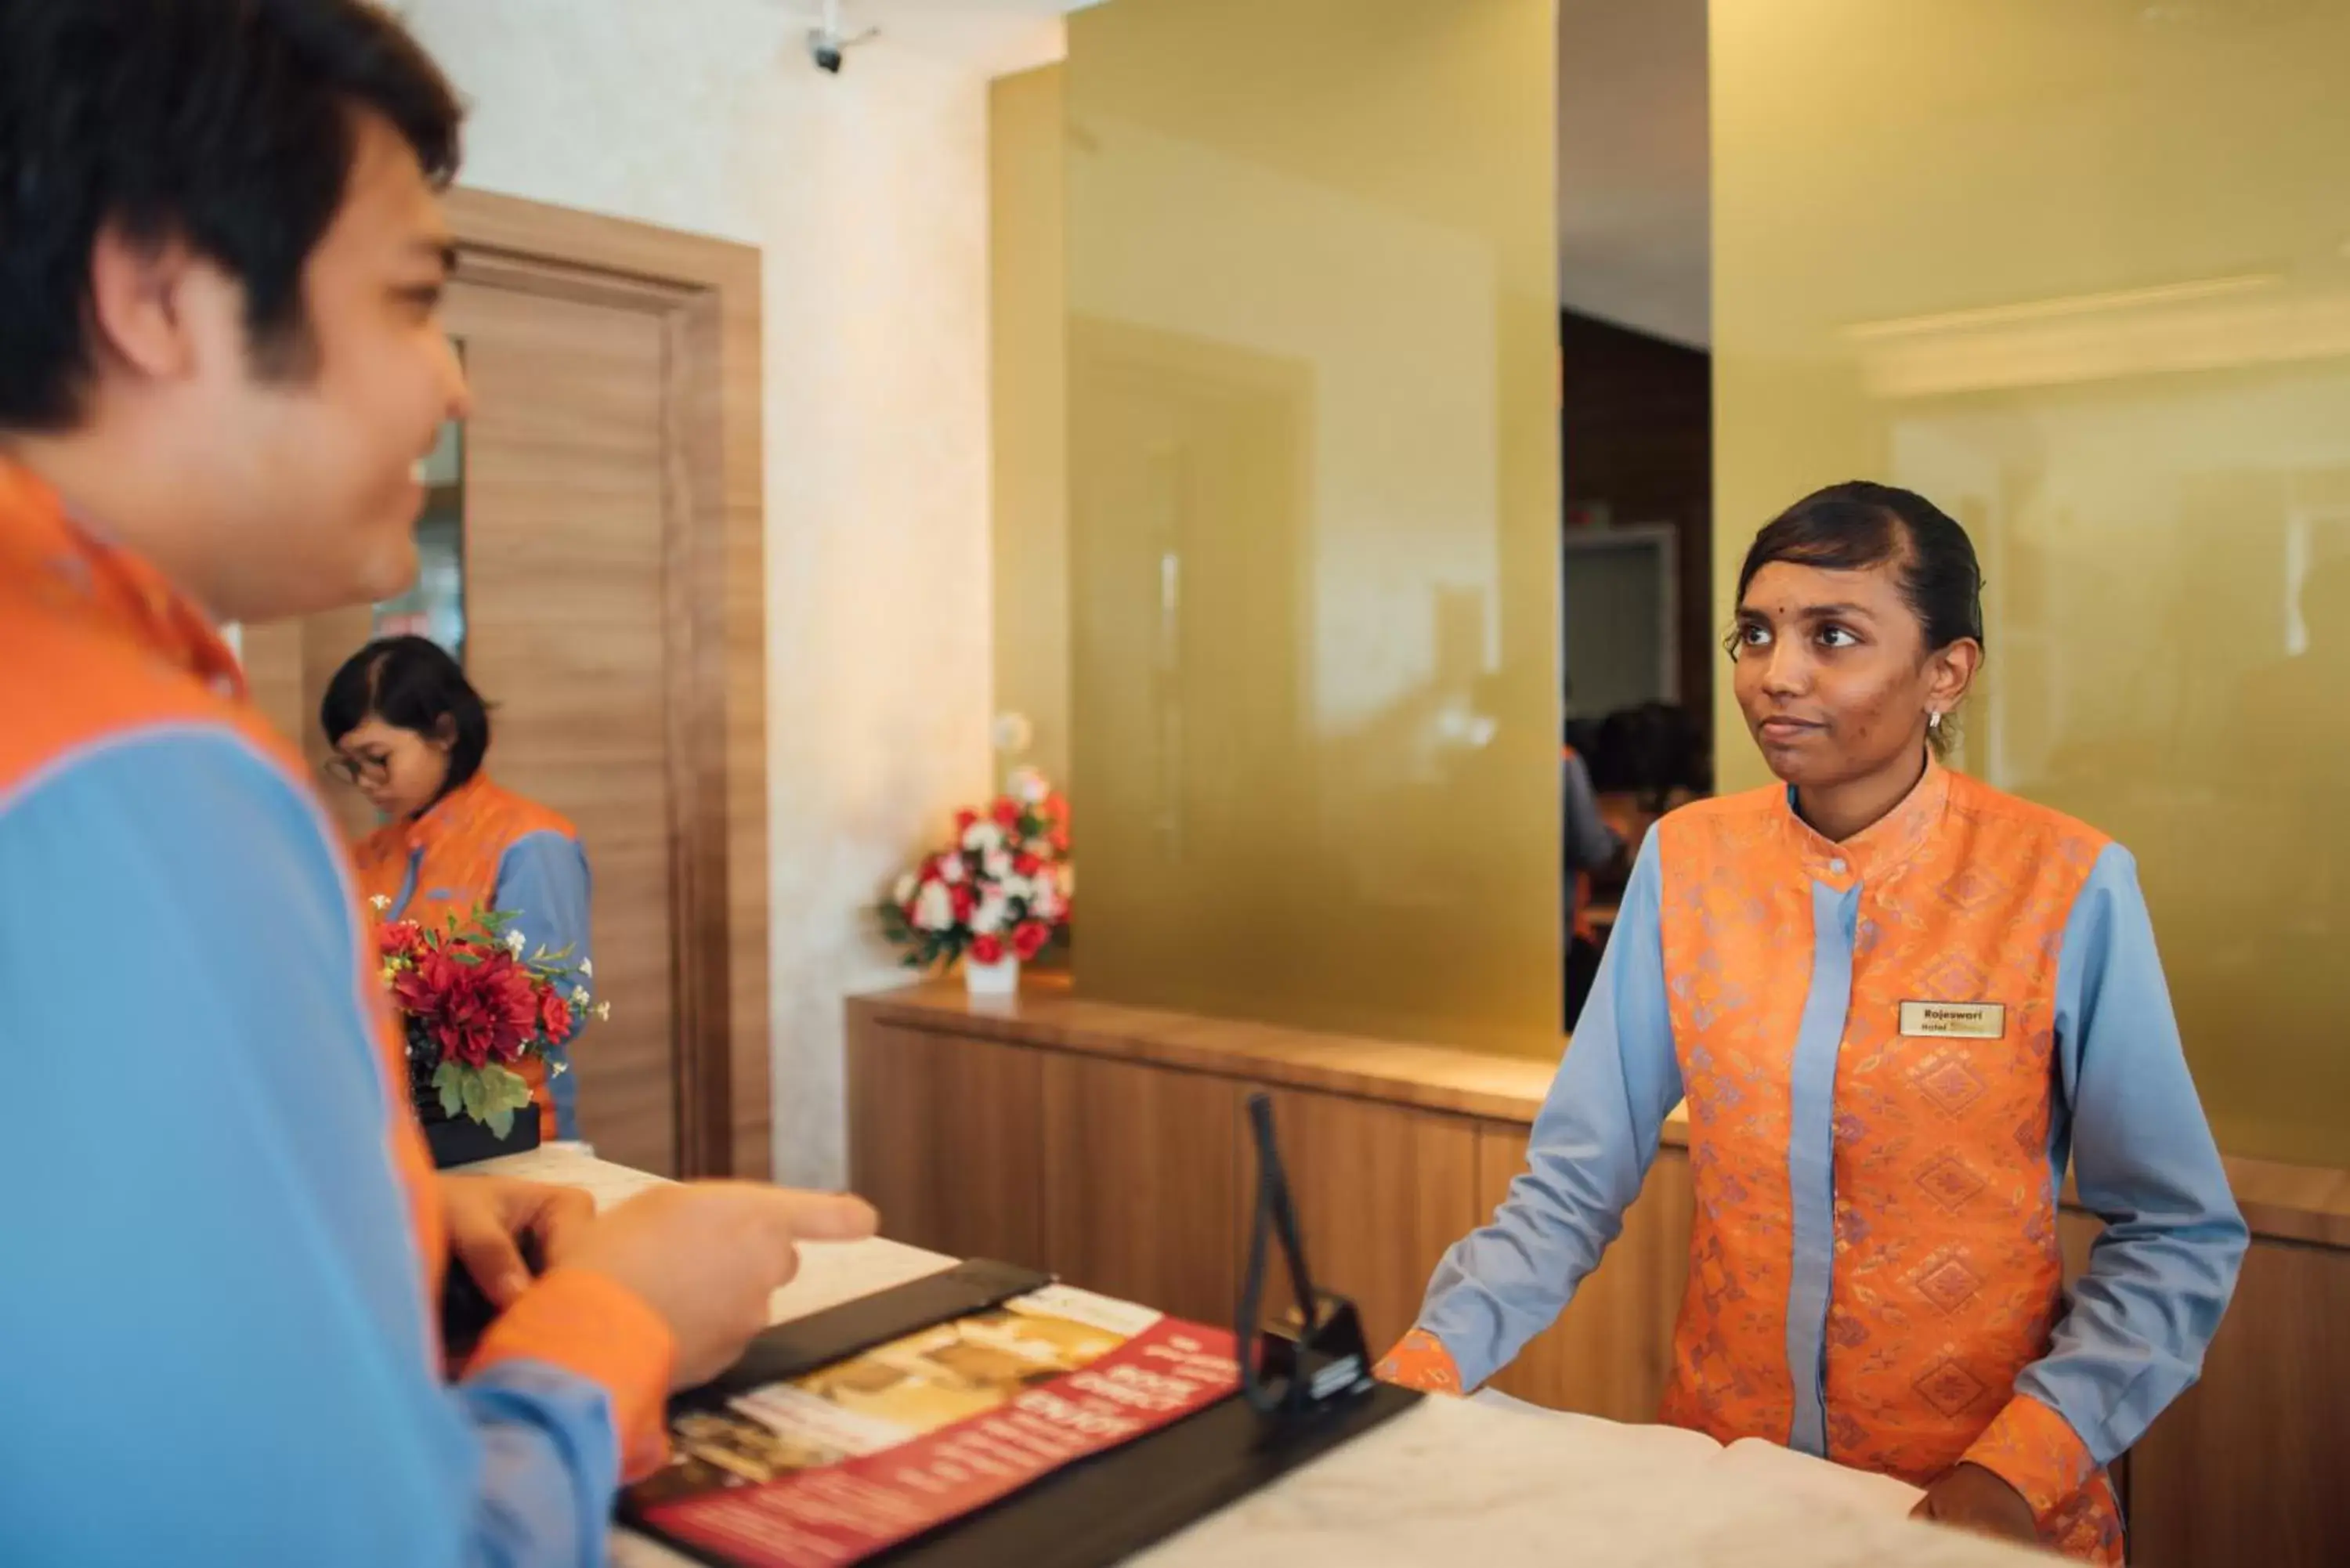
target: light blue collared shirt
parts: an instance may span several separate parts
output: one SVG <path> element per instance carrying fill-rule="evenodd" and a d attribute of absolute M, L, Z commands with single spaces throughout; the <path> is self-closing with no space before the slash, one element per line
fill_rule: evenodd
<path fill-rule="evenodd" d="M 2126 1450 L 2194 1378 L 2231 1292 L 2248 1237 L 2188 1070 L 2132 857 L 2116 845 L 2103 850 L 2065 924 L 2056 981 L 2057 1094 L 2049 1151 L 2053 1191 L 2071 1161 L 2080 1205 L 2106 1222 L 2045 1355 L 2021 1373 L 2015 1386 L 2059 1411 L 2101 1465 Z M 1654 834 L 1641 849 L 1588 1004 L 1532 1132 L 1528 1164 L 1492 1220 L 1451 1248 L 1433 1275 L 1418 1324 L 1444 1344 L 1466 1388 L 1485 1383 L 1555 1319 L 1615 1236 L 1657 1153 L 1664 1119 L 1684 1095 L 1669 1016 L 1662 944 L 1660 863 Z M 1786 1352 L 1797 1401 L 1789 1446 L 1825 1453 L 1825 1325 L 1834 1268 L 1833 1116 L 1836 1055 L 1850 999 L 1858 889 L 1813 886 L 1813 975 L 1793 1057 L 1789 1163 L 1794 1221 Z"/>

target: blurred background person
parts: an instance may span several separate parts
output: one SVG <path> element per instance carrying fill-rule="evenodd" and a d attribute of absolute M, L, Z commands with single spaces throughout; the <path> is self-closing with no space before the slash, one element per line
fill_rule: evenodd
<path fill-rule="evenodd" d="M 384 825 L 353 849 L 363 900 L 385 899 L 379 918 L 436 926 L 452 914 L 464 924 L 476 910 L 509 913 L 529 952 L 565 953 L 592 986 L 591 874 L 577 832 L 560 814 L 495 784 L 483 769 L 492 738 L 488 707 L 452 655 L 424 637 L 402 636 L 372 642 L 340 667 L 322 699 L 320 722 L 333 755 L 328 772 L 359 791 L 382 817 Z M 577 1079 L 569 1071 L 568 1041 L 556 1044 L 546 1064 L 534 1056 L 520 1065 L 539 1112 L 542 1139 L 577 1139 Z M 576 1040 L 587 1019 L 585 1007 L 574 1009 Z"/>

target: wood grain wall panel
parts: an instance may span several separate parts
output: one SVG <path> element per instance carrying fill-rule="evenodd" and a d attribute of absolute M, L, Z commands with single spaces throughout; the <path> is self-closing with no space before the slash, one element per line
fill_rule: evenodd
<path fill-rule="evenodd" d="M 862 1022 L 852 1025 L 847 1087 L 853 1188 L 879 1209 L 884 1232 L 896 1240 L 959 1258 L 985 1257 L 1042 1268 L 1045 1261 L 1044 1062 L 1039 1053 Z"/>
<path fill-rule="evenodd" d="M 1232 1316 L 1239 1283 L 1243 1199 L 1240 1183 L 1242 1091 L 1228 1079 L 1045 1053 L 1044 1063 L 1045 1257 L 1051 1269 L 1072 1284 L 1210 1324 L 1225 1324 Z"/>
<path fill-rule="evenodd" d="M 1671 1337 L 1688 1273 L 1688 1252 L 1694 1205 L 1687 1155 L 1681 1148 L 1661 1148 L 1638 1198 L 1627 1211 L 1622 1231 L 1554 1325 L 1536 1336 L 1493 1383 L 1500 1390 L 1537 1404 L 1628 1422 L 1653 1422 L 1671 1368 Z M 1481 1220 L 1505 1200 L 1511 1182 L 1525 1168 L 1528 1139 L 1524 1127 L 1488 1123 L 1479 1127 L 1479 1205 Z"/>

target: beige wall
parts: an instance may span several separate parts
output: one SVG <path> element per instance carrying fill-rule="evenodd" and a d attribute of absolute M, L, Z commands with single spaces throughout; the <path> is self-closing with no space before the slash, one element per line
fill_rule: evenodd
<path fill-rule="evenodd" d="M 1967 715 L 1963 764 L 2001 786 L 2061 807 L 2118 836 L 2137 854 L 2193 1064 L 2223 1144 L 2236 1152 L 2335 1163 L 2350 1159 L 2350 1065 L 2339 977 L 2350 932 L 2350 214 L 2342 195 L 2350 156 L 2350 5 L 2055 5 L 2021 0 L 1715 0 L 1711 12 L 1719 612 L 1726 618 L 1738 560 L 1760 524 L 1818 483 L 1869 476 L 1923 490 L 1970 527 L 1986 566 L 1990 666 Z M 1718 720 L 1725 788 L 1764 779 L 1723 684 Z"/>
<path fill-rule="evenodd" d="M 784 8 L 694 0 L 674 6 L 543 0 L 414 0 L 411 20 L 473 102 L 465 181 L 486 189 L 754 244 L 764 252 L 767 579 L 775 1170 L 781 1179 L 829 1186 L 844 1179 L 842 995 L 901 978 L 865 912 L 895 874 L 990 783 L 991 624 L 988 468 L 986 82 L 981 67 L 927 54 L 917 36 L 862 47 L 838 78 L 814 70 Z"/>
<path fill-rule="evenodd" d="M 1070 773 L 1066 209 L 1063 71 L 1055 64 L 996 80 L 990 91 L 990 265 L 995 685 L 998 708 L 1027 716 L 1034 741 L 1024 760 L 1065 784 Z"/>

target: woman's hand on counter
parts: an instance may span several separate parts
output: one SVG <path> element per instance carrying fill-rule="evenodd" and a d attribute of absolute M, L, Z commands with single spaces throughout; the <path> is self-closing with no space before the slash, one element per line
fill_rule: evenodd
<path fill-rule="evenodd" d="M 1912 1511 L 1911 1517 L 2002 1539 L 2034 1544 L 2039 1539 L 2032 1507 L 2019 1491 L 1992 1471 L 1977 1464 L 1961 1463 L 1935 1481 Z"/>

